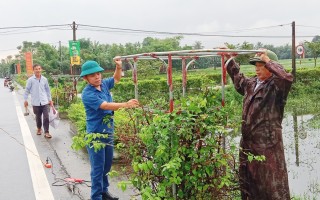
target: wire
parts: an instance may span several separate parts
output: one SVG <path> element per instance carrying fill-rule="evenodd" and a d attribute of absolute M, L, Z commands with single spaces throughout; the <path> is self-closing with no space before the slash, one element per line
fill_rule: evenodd
<path fill-rule="evenodd" d="M 53 162 L 50 157 L 47 157 L 48 161 L 49 159 L 52 165 L 51 169 L 51 173 L 53 174 L 55 182 L 52 183 L 52 186 L 63 186 L 69 184 L 77 185 L 78 184 L 82 184 L 82 183 L 86 185 L 88 187 L 92 187 L 87 184 L 88 183 L 92 181 L 87 181 L 85 180 L 72 178 L 68 175 L 67 177 L 63 178 L 57 178 L 55 172 L 54 174 L 53 167 L 54 167 Z M 60 183 L 61 182 L 63 183 Z"/>
<path fill-rule="evenodd" d="M 292 36 L 291 35 L 287 35 L 279 36 L 280 35 L 275 36 L 259 35 L 261 36 L 255 35 L 242 35 L 244 36 L 238 35 L 224 35 L 220 34 L 212 35 L 197 34 L 199 35 L 193 34 L 195 35 L 189 34 L 187 36 L 196 36 L 213 37 L 220 37 L 237 38 L 292 38 Z M 80 29 L 83 30 L 98 32 L 107 32 L 114 33 L 131 34 L 139 34 L 138 32 L 134 32 L 130 33 L 131 32 L 112 31 L 91 30 L 89 30 L 91 29 Z M 313 35 L 296 35 L 296 38 L 312 38 L 315 36 Z M 165 33 L 152 33 L 155 35 L 165 35 Z M 185 36 L 184 34 L 176 34 L 172 33 L 167 35 L 180 35 Z M 150 32 L 149 34 L 151 34 Z"/>
<path fill-rule="evenodd" d="M 314 26 L 300 25 L 295 25 L 301 27 L 313 28 L 320 29 L 320 27 L 318 26 Z"/>
<path fill-rule="evenodd" d="M 36 28 L 40 28 L 53 27 L 68 26 L 72 25 L 70 24 L 62 24 L 58 25 L 40 25 L 28 26 L 12 27 L 0 27 L 0 30 L 7 29 L 25 29 Z"/>
<path fill-rule="evenodd" d="M 241 38 L 291 38 L 291 35 L 240 35 L 220 34 L 226 32 L 238 32 L 236 33 L 247 31 L 261 30 L 287 26 L 292 24 L 288 23 L 286 24 L 282 24 L 270 26 L 244 29 L 233 30 L 225 31 L 214 32 L 210 34 L 202 33 L 195 33 L 177 32 L 157 31 L 138 29 L 123 28 L 115 27 L 103 26 L 99 26 L 83 24 L 77 24 L 77 30 L 81 30 L 101 32 L 127 33 L 141 33 L 169 35 L 195 36 L 208 37 L 218 37 Z M 6 27 L 0 27 L 0 30 L 15 29 L 21 29 L 19 30 L 15 30 L 0 32 L 0 35 L 24 34 L 27 33 L 41 32 L 51 30 L 70 30 L 71 24 L 61 24 L 57 25 L 42 25 L 28 26 Z M 25 32 L 12 32 L 15 31 L 20 31 L 23 29 L 31 29 L 33 28 L 51 28 L 44 30 L 37 30 Z M 81 29 L 81 26 L 91 28 L 106 29 L 110 29 L 108 30 L 86 29 Z M 313 37 L 315 36 L 306 35 L 298 36 L 296 35 L 297 38 L 302 37 L 306 38 L 307 37 Z M 298 26 L 305 27 L 320 28 L 320 27 L 313 26 L 297 25 Z M 70 28 L 55 28 L 58 27 L 62 27 L 67 26 Z"/>
<path fill-rule="evenodd" d="M 45 164 L 46 163 L 42 161 L 40 157 L 31 150 L 24 145 L 24 144 L 14 137 L 9 133 L 2 128 L 0 127 L 1 130 L 5 133 L 11 138 L 16 141 L 16 142 L 27 150 L 33 155 L 39 159 L 43 164 L 44 166 Z"/>
<path fill-rule="evenodd" d="M 105 32 L 114 32 L 118 31 L 124 33 L 148 33 L 155 34 L 176 35 L 193 36 L 214 37 L 220 37 L 241 38 L 290 38 L 293 36 L 289 35 L 272 36 L 264 35 L 238 35 L 218 34 L 213 34 L 195 33 L 175 32 L 154 31 L 138 29 L 130 29 L 126 28 L 110 27 L 98 26 L 82 24 L 78 24 L 80 28 L 80 26 L 92 28 L 111 29 L 109 30 L 105 30 Z M 281 24 L 279 25 L 271 26 L 254 28 L 246 29 L 234 30 L 236 31 L 255 30 L 271 28 L 278 27 L 282 27 L 290 24 Z M 297 38 L 302 37 L 315 37 L 313 36 L 306 35 L 302 36 L 296 36 Z M 89 29 L 89 31 L 91 31 L 104 32 L 101 30 L 97 30 Z M 114 30 L 115 31 L 110 31 L 110 30 Z M 231 31 L 228 32 L 232 32 L 232 29 Z"/>
<path fill-rule="evenodd" d="M 7 51 L 18 50 L 16 49 L 4 49 L 0 50 L 1 51 Z"/>
<path fill-rule="evenodd" d="M 289 24 L 283 24 L 270 26 L 262 27 L 251 28 L 245 29 L 234 30 L 222 31 L 217 32 L 217 33 L 221 32 L 219 33 L 224 32 L 240 32 L 245 31 L 258 30 L 262 30 L 272 28 L 281 27 L 289 25 L 291 25 L 291 23 L 287 23 Z"/>
<path fill-rule="evenodd" d="M 149 33 L 158 34 L 175 35 L 179 35 L 198 36 L 212 36 L 229 37 L 288 37 L 286 36 L 244 36 L 234 35 L 216 34 L 212 34 L 194 33 L 176 32 L 172 32 L 154 31 L 144 30 L 136 29 L 120 28 L 108 27 L 96 26 L 80 24 L 78 25 L 81 26 L 93 28 L 98 28 L 116 30 L 126 32 L 131 32 L 136 33 L 134 32 L 143 33 Z"/>
<path fill-rule="evenodd" d="M 0 35 L 13 35 L 22 34 L 29 33 L 42 32 L 52 30 L 71 30 L 69 29 L 53 28 L 49 29 L 41 30 L 28 31 L 18 32 L 9 32 L 11 33 L 5 32 L 0 32 Z M 21 31 L 20 29 L 19 31 Z"/>
<path fill-rule="evenodd" d="M 72 193 L 76 195 L 81 199 L 84 200 L 84 199 L 80 193 L 80 189 L 76 187 L 78 186 L 76 185 L 82 184 L 86 185 L 88 187 L 92 187 L 86 183 L 92 182 L 80 179 L 75 179 L 70 177 L 69 175 L 65 178 L 58 178 L 53 169 L 54 165 L 53 162 L 49 156 L 47 158 L 46 162 L 43 162 L 40 157 L 31 150 L 28 148 L 21 142 L 16 138 L 14 137 L 8 132 L 2 128 L 0 127 L 1 130 L 7 135 L 14 140 L 24 148 L 30 152 L 30 153 L 36 157 L 42 162 L 44 166 L 47 164 L 49 164 L 49 159 L 51 163 L 51 175 L 52 173 L 55 181 L 50 185 L 55 186 L 63 186 L 67 185 L 68 189 L 71 190 Z M 60 182 L 64 183 L 62 184 L 56 184 Z M 77 189 L 77 195 L 75 192 Z M 54 152 L 56 152 L 55 149 Z M 50 146 L 52 149 L 51 145 Z"/>

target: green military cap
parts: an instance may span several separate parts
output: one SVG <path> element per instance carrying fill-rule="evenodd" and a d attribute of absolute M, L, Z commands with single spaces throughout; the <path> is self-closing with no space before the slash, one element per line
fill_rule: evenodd
<path fill-rule="evenodd" d="M 274 61 L 278 61 L 278 57 L 277 56 L 273 51 L 267 50 L 266 52 L 268 57 L 272 60 Z M 255 65 L 256 62 L 260 62 L 265 63 L 264 60 L 263 62 L 259 56 L 254 56 L 256 57 L 250 58 L 249 63 L 253 65 Z"/>

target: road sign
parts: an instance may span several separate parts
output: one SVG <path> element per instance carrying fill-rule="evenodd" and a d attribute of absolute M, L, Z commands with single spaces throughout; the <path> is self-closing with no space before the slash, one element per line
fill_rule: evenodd
<path fill-rule="evenodd" d="M 80 42 L 78 41 L 69 41 L 69 49 L 71 65 L 80 65 Z"/>
<path fill-rule="evenodd" d="M 296 48 L 296 52 L 299 56 L 300 55 L 304 54 L 304 47 L 302 45 L 298 45 Z"/>

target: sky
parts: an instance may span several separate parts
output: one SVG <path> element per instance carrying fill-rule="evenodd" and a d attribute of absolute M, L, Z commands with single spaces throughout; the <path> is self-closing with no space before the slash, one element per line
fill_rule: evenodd
<path fill-rule="evenodd" d="M 17 47 L 24 41 L 47 43 L 58 47 L 60 41 L 63 46 L 68 46 L 68 41 L 73 39 L 71 25 L 74 21 L 77 25 L 76 39 L 85 38 L 104 44 L 120 44 L 142 42 L 145 37 L 163 38 L 176 36 L 173 34 L 160 34 L 155 32 L 184 33 L 195 33 L 195 35 L 184 35 L 180 45 L 192 45 L 199 41 L 206 48 L 217 48 L 225 43 L 240 44 L 246 41 L 254 44 L 260 42 L 277 46 L 291 44 L 292 22 L 295 21 L 296 26 L 297 44 L 306 40 L 311 41 L 313 36 L 320 35 L 320 0 L 269 0 L 265 1 L 249 0 L 225 0 L 221 1 L 205 0 L 90 0 L 0 0 L 0 59 L 5 58 L 9 55 L 14 55 L 18 53 Z M 62 25 L 57 27 L 8 29 L 8 27 L 22 27 L 43 26 Z M 121 31 L 117 28 L 150 31 L 154 32 L 127 32 Z M 94 28 L 89 26 L 99 26 Z"/>

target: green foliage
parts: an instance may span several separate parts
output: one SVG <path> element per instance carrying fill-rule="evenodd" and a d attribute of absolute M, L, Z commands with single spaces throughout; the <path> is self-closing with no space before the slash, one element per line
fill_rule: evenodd
<path fill-rule="evenodd" d="M 73 87 L 72 83 L 68 82 L 64 82 L 66 83 L 59 84 L 58 86 L 51 87 L 51 93 L 52 99 L 55 103 L 57 105 L 63 109 L 64 109 L 68 108 L 71 104 L 77 101 L 77 97 L 74 95 L 76 95 L 74 90 L 73 92 Z"/>
<path fill-rule="evenodd" d="M 254 160 L 257 161 L 262 162 L 266 160 L 266 157 L 263 155 L 255 155 L 249 152 L 247 155 L 247 158 L 250 163 Z"/>
<path fill-rule="evenodd" d="M 311 125 L 309 126 L 315 129 L 320 129 L 320 115 L 318 112 L 312 119 L 308 121 L 308 125 Z"/>
<path fill-rule="evenodd" d="M 172 51 L 181 49 L 180 44 L 180 40 L 184 37 L 180 36 L 174 36 L 176 37 L 161 39 L 148 37 L 143 40 L 142 44 L 142 48 L 144 52 L 155 52 L 168 51 Z"/>
<path fill-rule="evenodd" d="M 21 86 L 24 88 L 26 85 L 27 80 L 28 78 L 26 74 L 19 74 L 21 75 L 16 75 L 15 77 L 15 81 Z"/>
<path fill-rule="evenodd" d="M 131 110 L 122 109 L 115 112 L 116 147 L 120 152 L 122 161 L 132 163 L 131 183 L 140 190 L 143 195 L 143 199 L 173 199 L 172 192 L 172 185 L 176 184 L 177 192 L 177 199 L 229 199 L 239 199 L 239 192 L 237 188 L 236 162 L 234 156 L 237 152 L 237 147 L 229 143 L 224 151 L 221 145 L 221 139 L 225 135 L 228 139 L 239 134 L 238 130 L 241 120 L 242 96 L 237 93 L 230 82 L 225 91 L 226 106 L 221 108 L 221 90 L 212 88 L 220 78 L 219 73 L 210 74 L 205 70 L 205 74 L 189 74 L 188 79 L 188 93 L 188 98 L 181 98 L 181 78 L 177 76 L 174 79 L 174 88 L 178 91 L 174 94 L 175 102 L 175 111 L 168 114 L 168 88 L 165 77 L 161 76 L 148 77 L 148 80 L 139 80 L 139 99 L 144 107 Z M 318 99 L 318 93 L 320 86 L 317 80 L 319 70 L 315 69 L 311 70 L 302 68 L 297 71 L 298 81 L 293 86 L 289 96 L 286 109 L 290 111 L 294 108 L 302 108 L 301 104 L 314 105 L 308 107 L 316 112 L 319 110 Z M 83 107 L 74 107 L 71 118 L 78 123 L 81 128 L 74 140 L 73 148 L 83 148 L 86 144 L 85 123 L 85 116 L 78 113 Z M 121 100 L 125 101 L 134 97 L 134 87 L 130 78 L 124 78 L 114 89 L 113 93 L 115 101 Z M 248 160 L 264 161 L 264 155 L 248 155 Z M 125 189 L 130 182 L 120 182 L 119 187 Z M 245 74 L 251 74 L 252 67 Z M 311 111 L 301 109 L 301 113 Z M 314 117 L 314 124 L 316 124 L 317 117 Z"/>
<path fill-rule="evenodd" d="M 77 129 L 77 134 L 73 137 L 73 141 L 72 148 L 76 150 L 82 149 L 85 145 L 86 144 L 84 140 L 84 139 L 86 132 L 86 123 L 85 118 L 86 120 L 85 110 L 82 102 L 79 101 L 79 102 L 72 104 L 67 110 L 68 114 L 68 118 L 74 123 Z"/>
<path fill-rule="evenodd" d="M 138 80 L 138 92 L 139 100 L 143 103 L 153 101 L 155 96 L 163 97 L 168 96 L 169 92 L 168 84 L 167 82 L 167 78 L 162 76 L 163 77 L 158 77 L 153 79 L 151 78 L 143 80 Z M 219 81 L 221 79 L 221 75 L 189 75 L 187 83 L 187 93 L 191 92 L 192 93 L 198 93 L 202 91 L 200 90 L 207 87 L 211 87 L 216 84 L 217 80 Z M 134 94 L 134 85 L 131 79 L 122 79 L 120 83 L 117 84 L 113 90 L 114 97 L 115 101 L 126 101 L 130 99 L 135 97 Z M 182 96 L 182 76 L 174 76 L 173 81 L 174 95 L 177 100 Z"/>
<path fill-rule="evenodd" d="M 95 151 L 97 151 L 109 144 L 105 144 L 99 140 L 103 138 L 108 138 L 108 134 L 93 133 L 87 134 L 86 129 L 86 116 L 83 104 L 80 100 L 78 102 L 71 105 L 68 110 L 67 109 L 69 119 L 76 125 L 77 129 L 77 134 L 72 138 L 73 142 L 71 147 L 76 150 L 78 150 L 82 149 L 87 146 L 94 148 Z M 108 115 L 104 121 L 107 121 Z"/>
<path fill-rule="evenodd" d="M 80 101 L 76 101 L 78 102 L 71 104 L 68 110 L 67 108 L 68 115 L 71 122 L 75 123 L 80 131 L 85 131 L 86 129 L 85 122 L 86 116 L 84 106 L 82 102 Z"/>
<path fill-rule="evenodd" d="M 311 51 L 312 52 L 312 56 L 314 59 L 315 66 L 318 64 L 316 64 L 317 62 L 317 58 L 319 57 L 320 53 L 320 41 L 311 42 L 307 42 L 306 40 L 306 43 L 308 47 Z"/>
<path fill-rule="evenodd" d="M 82 63 L 87 60 L 96 60 L 104 69 L 114 69 L 114 65 L 113 58 L 118 55 L 129 55 L 148 52 L 154 52 L 163 51 L 199 49 L 201 46 L 201 41 L 196 41 L 194 45 L 189 45 L 181 46 L 181 43 L 182 36 L 161 39 L 148 37 L 141 42 L 121 44 L 101 44 L 97 41 L 92 41 L 89 39 L 83 38 L 79 39 L 81 50 L 80 54 Z M 6 59 L 1 59 L 0 70 L 0 77 L 8 76 L 14 72 L 13 66 L 19 62 L 21 63 L 22 72 L 25 72 L 25 64 L 24 53 L 30 50 L 33 54 L 34 63 L 38 63 L 44 67 L 48 74 L 70 74 L 70 58 L 68 46 L 57 46 L 37 41 L 37 42 L 22 41 L 22 45 L 17 47 L 19 54 L 13 56 L 9 54 Z M 279 59 L 287 59 L 291 58 L 291 46 L 288 44 L 276 47 L 276 46 L 259 42 L 255 45 L 245 41 L 241 44 L 227 44 L 230 49 L 253 49 L 266 48 L 272 50 L 277 54 Z M 198 70 L 199 69 L 213 67 L 220 67 L 220 57 L 211 57 L 209 58 L 199 58 L 194 64 Z M 318 36 L 315 36 L 311 42 L 306 42 L 304 46 L 306 51 L 306 58 L 317 58 L 318 42 Z M 139 60 L 139 68 L 143 76 L 149 76 L 143 72 L 152 73 L 156 73 L 163 63 L 155 64 L 151 67 L 143 64 L 141 65 Z M 239 55 L 236 59 L 241 65 L 245 65 L 248 60 L 248 55 Z M 173 67 L 177 70 L 181 70 L 181 60 L 173 60 Z M 73 73 L 78 74 L 79 72 L 79 68 L 75 68 Z M 129 65 L 125 65 L 126 70 L 129 70 Z M 191 65 L 189 70 L 193 70 Z M 143 61 L 147 63 L 151 61 Z"/>
<path fill-rule="evenodd" d="M 135 109 L 135 117 L 139 123 L 139 132 L 135 135 L 131 135 L 131 140 L 124 145 L 130 148 L 130 154 L 132 158 L 132 163 L 133 171 L 131 180 L 134 186 L 138 188 L 141 192 L 143 199 L 174 199 L 172 193 L 172 185 L 176 185 L 177 199 L 212 199 L 214 196 L 217 200 L 227 196 L 231 197 L 236 186 L 234 162 L 235 147 L 232 145 L 226 149 L 222 149 L 221 140 L 224 136 L 228 136 L 228 131 L 225 127 L 232 127 L 236 124 L 228 124 L 234 116 L 221 106 L 220 103 L 211 90 L 206 92 L 204 96 L 189 97 L 188 99 L 182 99 L 176 103 L 176 109 L 171 113 L 166 113 L 154 110 L 151 114 L 145 110 L 139 111 Z"/>
<path fill-rule="evenodd" d="M 286 111 L 294 113 L 298 115 L 307 114 L 314 114 L 318 113 L 320 105 L 319 100 L 318 102 L 319 97 L 320 83 L 318 80 L 320 73 L 320 69 L 301 69 L 297 71 L 297 82 L 293 84 L 290 92 L 286 108 Z"/>
<path fill-rule="evenodd" d="M 297 81 L 300 81 L 304 83 L 305 84 L 309 84 L 307 83 L 313 82 L 317 80 L 319 80 L 320 73 L 320 69 L 318 68 L 299 68 L 301 69 L 297 70 Z"/>

